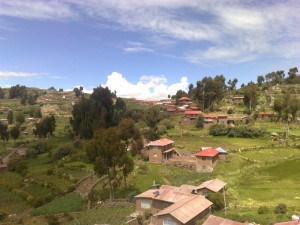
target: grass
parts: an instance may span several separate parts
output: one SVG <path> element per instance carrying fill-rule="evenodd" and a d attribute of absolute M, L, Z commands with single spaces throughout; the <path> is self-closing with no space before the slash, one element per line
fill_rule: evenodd
<path fill-rule="evenodd" d="M 35 216 L 40 215 L 45 215 L 62 213 L 66 213 L 80 211 L 82 207 L 83 203 L 83 200 L 77 194 L 73 193 L 68 193 L 70 194 L 64 195 L 64 196 L 54 200 L 51 202 L 38 208 L 33 210 L 32 214 Z"/>
<path fill-rule="evenodd" d="M 71 225 L 75 224 L 80 225 L 88 225 L 102 223 L 100 224 L 121 225 L 125 225 L 126 223 L 126 217 L 136 210 L 135 209 L 134 207 L 124 206 L 118 206 L 114 207 L 100 207 L 84 212 L 73 220 L 62 224 L 67 225 Z"/>
<path fill-rule="evenodd" d="M 6 188 L 3 188 L 1 185 L 0 187 L 0 212 L 3 212 L 7 214 L 19 213 L 29 208 L 29 206 L 25 200 L 19 195 Z"/>

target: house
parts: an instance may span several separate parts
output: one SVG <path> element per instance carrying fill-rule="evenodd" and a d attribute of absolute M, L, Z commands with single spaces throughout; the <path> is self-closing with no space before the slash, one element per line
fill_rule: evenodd
<path fill-rule="evenodd" d="M 263 121 L 269 121 L 273 119 L 276 115 L 274 112 L 259 112 L 258 118 Z"/>
<path fill-rule="evenodd" d="M 152 218 L 152 223 L 158 225 L 194 225 L 197 220 L 206 217 L 210 212 L 210 208 L 213 203 L 208 200 L 203 196 L 195 195 L 190 195 L 180 200 L 156 214 Z"/>
<path fill-rule="evenodd" d="M 212 215 L 210 215 L 205 221 L 202 225 L 245 225 L 245 223 L 241 223 L 236 221 L 231 220 L 216 216 Z"/>
<path fill-rule="evenodd" d="M 175 154 L 177 154 L 177 153 L 174 147 L 174 141 L 165 138 L 159 140 L 153 141 L 149 143 L 145 146 L 145 149 L 149 158 L 149 161 L 152 162 L 157 163 L 161 163 L 170 158 Z"/>
<path fill-rule="evenodd" d="M 236 96 L 238 97 L 234 97 L 231 99 L 233 103 L 238 103 L 243 102 L 244 98 L 243 96 Z"/>
<path fill-rule="evenodd" d="M 212 172 L 215 165 L 217 163 L 219 151 L 218 151 L 215 149 L 211 148 L 207 148 L 195 154 L 196 158 L 196 171 L 199 172 Z"/>
<path fill-rule="evenodd" d="M 178 100 L 179 105 L 186 105 L 191 104 L 191 99 L 187 97 L 183 97 L 179 99 Z"/>
<path fill-rule="evenodd" d="M 226 183 L 218 179 L 214 179 L 212 180 L 211 180 L 204 182 L 195 188 L 195 194 L 206 196 L 210 193 L 214 193 L 226 191 L 223 189 L 225 189 Z"/>
<path fill-rule="evenodd" d="M 195 121 L 202 112 L 201 111 L 187 110 L 184 112 L 184 116 L 182 118 L 182 122 L 187 124 L 192 122 Z"/>
<path fill-rule="evenodd" d="M 228 152 L 222 148 L 220 147 L 219 147 L 215 149 L 219 152 L 218 157 L 219 160 L 227 160 L 228 156 Z"/>
<path fill-rule="evenodd" d="M 168 224 L 173 225 L 190 225 L 194 224 L 196 220 L 203 218 L 209 214 L 211 206 L 213 203 L 206 199 L 204 196 L 193 194 L 192 193 L 196 186 L 188 185 L 182 185 L 181 187 L 177 187 L 168 185 L 163 185 L 158 189 L 151 189 L 144 192 L 139 195 L 135 196 L 136 208 L 137 212 L 143 212 L 148 209 L 153 215 L 151 220 L 151 224 L 156 225 L 163 225 Z"/>

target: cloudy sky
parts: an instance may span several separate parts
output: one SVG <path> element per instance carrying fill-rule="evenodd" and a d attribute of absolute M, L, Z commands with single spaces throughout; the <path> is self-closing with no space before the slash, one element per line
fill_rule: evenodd
<path fill-rule="evenodd" d="M 100 85 L 107 86 L 112 90 L 116 90 L 118 96 L 143 98 L 161 98 L 174 93 L 179 89 L 186 89 L 190 83 L 194 84 L 205 76 L 213 76 L 223 74 L 227 80 L 235 78 L 239 80 L 238 85 L 256 80 L 257 76 L 278 70 L 287 70 L 300 64 L 300 0 L 294 0 L 179 0 L 0 0 L 0 86 L 7 86 L 19 84 L 33 87 L 48 88 L 52 86 L 66 90 L 82 84 L 87 91 Z"/>

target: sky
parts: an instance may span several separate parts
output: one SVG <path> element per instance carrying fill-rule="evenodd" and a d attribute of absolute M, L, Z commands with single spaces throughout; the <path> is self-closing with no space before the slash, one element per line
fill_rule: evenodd
<path fill-rule="evenodd" d="M 300 0 L 133 0 L 0 0 L 0 86 L 7 87 L 19 84 L 29 87 L 47 88 L 52 87 L 70 90 L 78 86 L 83 86 L 86 93 L 101 85 L 115 91 L 119 97 L 134 97 L 140 99 L 161 99 L 174 94 L 179 90 L 188 90 L 189 84 L 193 84 L 207 76 L 225 75 L 226 80 L 238 78 L 238 85 L 252 81 L 256 82 L 257 76 L 284 69 L 287 75 L 289 68 L 300 66 Z"/>

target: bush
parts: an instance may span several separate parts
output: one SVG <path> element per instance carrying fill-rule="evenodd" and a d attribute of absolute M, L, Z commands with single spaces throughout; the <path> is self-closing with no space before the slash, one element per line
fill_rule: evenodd
<path fill-rule="evenodd" d="M 70 154 L 71 151 L 73 147 L 72 144 L 65 144 L 63 145 L 62 145 L 57 148 L 53 151 L 52 155 L 54 159 L 60 159 Z"/>
<path fill-rule="evenodd" d="M 223 136 L 227 135 L 227 127 L 223 124 L 213 124 L 209 129 L 209 134 L 215 136 Z"/>
<path fill-rule="evenodd" d="M 274 213 L 275 212 L 277 214 L 283 214 L 287 213 L 287 206 L 285 204 L 281 203 L 279 204 L 275 207 Z"/>
<path fill-rule="evenodd" d="M 258 209 L 258 214 L 265 214 L 269 213 L 269 208 L 266 206 L 260 206 Z"/>
<path fill-rule="evenodd" d="M 212 193 L 208 194 L 207 198 L 212 202 L 213 202 L 212 209 L 214 211 L 219 210 L 223 210 L 225 206 L 224 202 L 224 198 L 222 193 L 216 192 L 218 193 Z"/>

